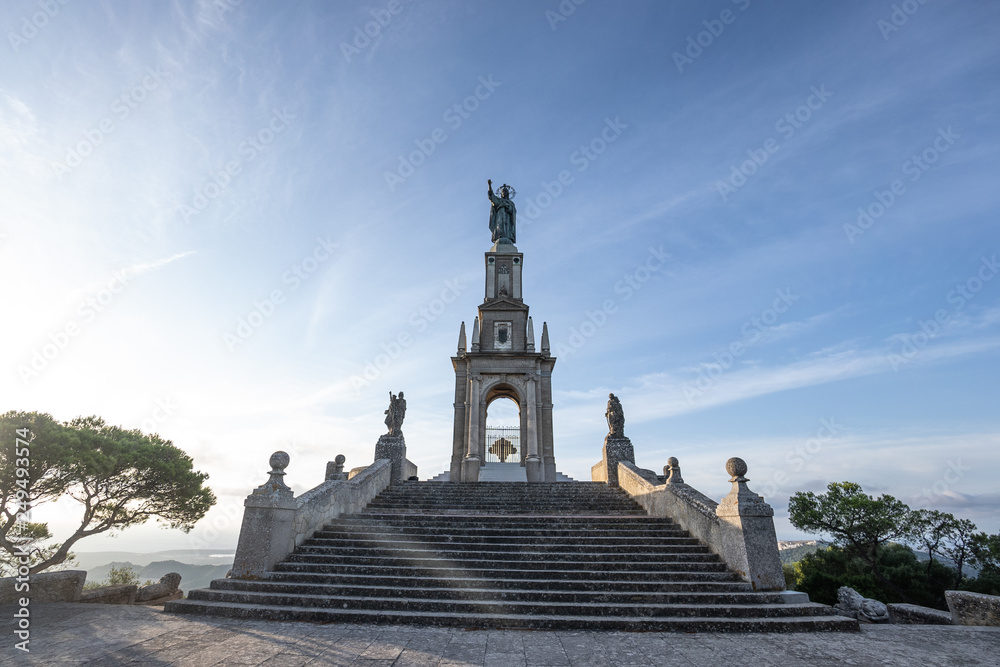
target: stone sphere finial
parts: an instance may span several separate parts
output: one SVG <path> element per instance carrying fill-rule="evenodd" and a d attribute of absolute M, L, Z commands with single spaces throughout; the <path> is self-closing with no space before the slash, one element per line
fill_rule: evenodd
<path fill-rule="evenodd" d="M 290 457 L 286 452 L 278 450 L 272 454 L 269 460 L 269 464 L 272 468 L 272 473 L 283 474 L 284 469 L 290 464 Z"/>
<path fill-rule="evenodd" d="M 269 459 L 269 464 L 271 467 L 268 480 L 262 485 L 254 490 L 253 494 L 276 497 L 283 497 L 291 493 L 291 489 L 285 485 L 282 479 L 285 475 L 284 469 L 288 466 L 290 459 L 289 455 L 285 452 L 280 450 L 273 453 Z"/>
<path fill-rule="evenodd" d="M 342 454 L 338 454 L 335 458 L 335 462 L 339 465 L 343 465 L 346 461 L 346 457 Z"/>
<path fill-rule="evenodd" d="M 729 481 L 746 481 L 744 477 L 748 470 L 748 467 L 746 463 L 743 459 L 736 457 L 732 457 L 726 463 L 726 471 L 733 478 Z"/>
<path fill-rule="evenodd" d="M 667 474 L 666 484 L 683 484 L 684 482 L 678 460 L 676 457 L 668 457 L 668 465 L 664 467 L 665 474 Z"/>

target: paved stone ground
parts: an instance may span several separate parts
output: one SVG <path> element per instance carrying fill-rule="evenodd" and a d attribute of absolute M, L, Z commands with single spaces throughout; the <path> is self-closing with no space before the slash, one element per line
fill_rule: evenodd
<path fill-rule="evenodd" d="M 545 665 L 571 666 L 648 665 L 776 665 L 780 666 L 857 665 L 997 665 L 1000 652 L 1000 628 L 973 628 L 942 626 L 867 626 L 858 634 L 766 634 L 760 635 L 542 631 L 471 631 L 451 629 L 234 620 L 163 613 L 160 608 L 110 605 L 50 604 L 31 607 L 30 654 L 14 649 L 12 606 L 0 607 L 3 624 L 0 664 L 173 665 L 211 666 L 254 665 L 289 667 L 331 665 L 395 666 L 467 665 L 507 667 Z"/>

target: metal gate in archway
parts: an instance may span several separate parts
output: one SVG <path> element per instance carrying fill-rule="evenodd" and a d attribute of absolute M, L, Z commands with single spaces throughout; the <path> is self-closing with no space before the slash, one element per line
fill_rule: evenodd
<path fill-rule="evenodd" d="M 486 426 L 485 431 L 485 463 L 518 463 L 522 460 L 520 441 L 520 427 L 496 427 Z"/>

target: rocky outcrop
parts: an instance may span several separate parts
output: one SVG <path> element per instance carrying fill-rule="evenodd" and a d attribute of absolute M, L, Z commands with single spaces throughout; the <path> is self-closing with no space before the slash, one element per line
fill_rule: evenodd
<path fill-rule="evenodd" d="M 945 596 L 954 624 L 972 626 L 1000 626 L 1000 597 L 964 591 L 946 591 Z"/>
<path fill-rule="evenodd" d="M 81 595 L 79 602 L 101 604 L 120 604 L 129 605 L 135 603 L 138 586 L 133 584 L 131 585 L 125 585 L 107 586 L 86 590 Z"/>
<path fill-rule="evenodd" d="M 19 598 L 29 598 L 32 604 L 55 602 L 77 602 L 81 596 L 87 573 L 81 570 L 68 570 L 55 572 L 45 572 L 24 577 L 11 577 L 0 579 L 0 604 L 19 604 Z"/>
<path fill-rule="evenodd" d="M 913 604 L 891 603 L 887 605 L 891 624 L 939 625 L 952 625 L 952 619 L 949 612 Z"/>
<path fill-rule="evenodd" d="M 169 573 L 162 576 L 158 583 L 144 586 L 138 590 L 135 600 L 136 603 L 143 604 L 162 604 L 168 601 L 178 599 L 184 595 L 179 590 L 179 585 L 182 578 L 180 574 L 176 573 Z"/>

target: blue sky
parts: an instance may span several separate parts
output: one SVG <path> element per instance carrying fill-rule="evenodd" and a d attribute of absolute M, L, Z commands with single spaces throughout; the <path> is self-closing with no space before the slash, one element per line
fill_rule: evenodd
<path fill-rule="evenodd" d="M 244 496 L 265 478 L 267 456 L 278 448 L 292 454 L 286 480 L 300 493 L 320 482 L 325 462 L 343 452 L 350 468 L 370 463 L 390 390 L 407 392 L 407 451 L 425 478 L 446 468 L 450 452 L 455 351 L 460 321 L 470 326 L 483 295 L 482 253 L 490 247 L 486 180 L 515 185 L 526 300 L 537 327 L 547 321 L 554 350 L 555 449 L 559 470 L 583 480 L 600 456 L 607 392 L 620 395 L 640 466 L 658 469 L 676 455 L 688 482 L 717 499 L 729 490 L 723 462 L 732 455 L 748 460 L 752 487 L 775 505 L 779 538 L 801 537 L 787 522 L 787 496 L 843 479 L 1000 530 L 995 472 L 1000 464 L 996 379 L 1000 365 L 997 188 L 1000 5 L 956 2 L 543 2 L 66 2 L 6 2 L 0 76 L 0 267 L 6 312 L 0 336 L 0 403 L 7 409 L 47 411 L 64 420 L 84 413 L 158 432 L 191 454 L 221 501 L 190 536 L 149 526 L 79 545 L 84 549 L 233 548 Z M 46 514 L 55 526 L 69 527 L 69 506 Z"/>

